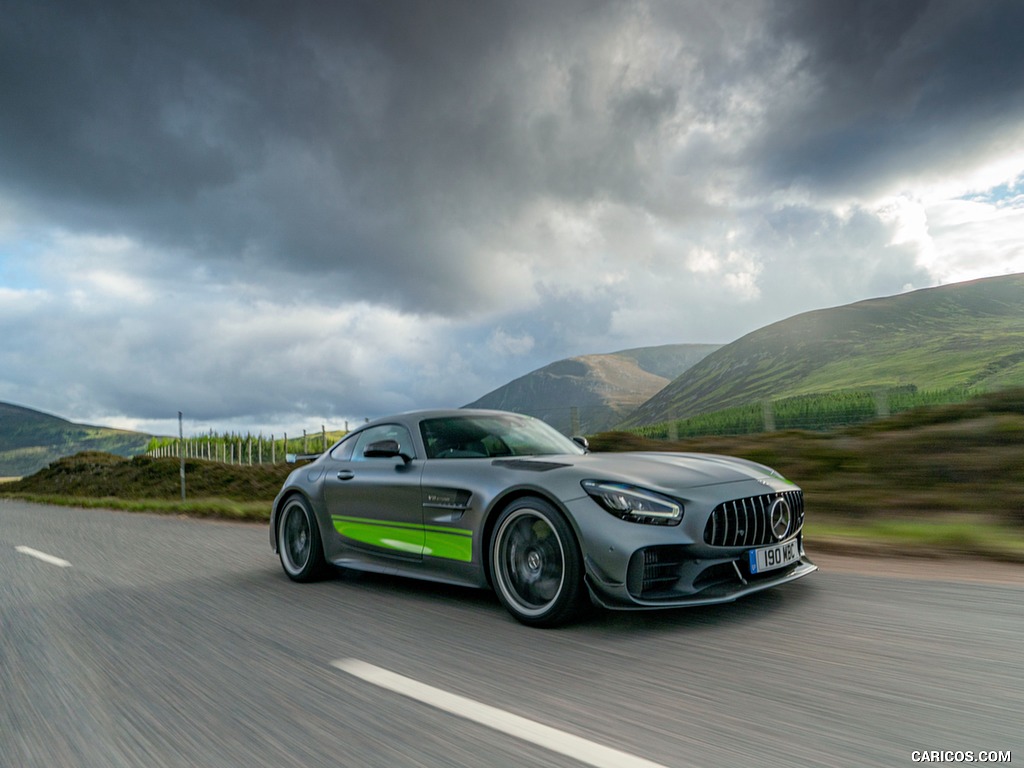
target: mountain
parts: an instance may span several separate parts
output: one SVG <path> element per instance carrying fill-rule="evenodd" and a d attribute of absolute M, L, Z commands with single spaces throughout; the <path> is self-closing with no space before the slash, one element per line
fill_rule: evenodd
<path fill-rule="evenodd" d="M 910 385 L 929 390 L 963 387 L 985 390 L 1024 385 L 1024 273 L 943 286 L 806 313 L 769 325 L 715 351 L 669 384 L 631 414 L 620 426 L 635 427 L 708 413 L 765 399 L 852 389 L 868 389 Z"/>
<path fill-rule="evenodd" d="M 610 428 L 682 373 L 719 347 L 713 344 L 676 344 L 625 350 L 616 353 L 585 355 L 558 361 L 527 374 L 487 394 L 464 407 L 507 410 L 539 417 L 564 433 L 590 434 Z"/>
<path fill-rule="evenodd" d="M 132 456 L 145 450 L 151 436 L 139 433 L 73 423 L 64 419 L 15 405 L 0 402 L 0 477 L 17 477 L 30 475 L 59 458 L 87 450 L 101 451 L 122 456 Z"/>

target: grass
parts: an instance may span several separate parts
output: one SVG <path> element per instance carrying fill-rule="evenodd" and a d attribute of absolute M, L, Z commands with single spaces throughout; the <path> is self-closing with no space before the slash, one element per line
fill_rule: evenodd
<path fill-rule="evenodd" d="M 180 459 L 139 456 L 129 459 L 91 450 L 58 460 L 36 474 L 0 487 L 0 494 L 37 502 L 73 506 L 99 507 L 123 510 L 253 521 L 268 521 L 272 501 L 293 466 L 285 464 L 231 465 L 191 458 L 185 462 L 186 501 L 181 500 Z"/>
<path fill-rule="evenodd" d="M 270 501 L 240 501 L 232 499 L 213 497 L 178 500 L 148 498 L 131 500 L 111 496 L 101 497 L 66 496 L 32 493 L 19 493 L 12 496 L 23 500 L 44 504 L 90 508 L 109 509 L 132 512 L 140 512 L 250 522 L 268 522 L 271 505 Z"/>
<path fill-rule="evenodd" d="M 983 520 L 945 520 L 941 519 L 852 521 L 808 518 L 804 527 L 809 549 L 832 550 L 851 552 L 859 550 L 882 554 L 938 557 L 956 555 L 1018 563 L 1024 563 L 1024 532 Z"/>

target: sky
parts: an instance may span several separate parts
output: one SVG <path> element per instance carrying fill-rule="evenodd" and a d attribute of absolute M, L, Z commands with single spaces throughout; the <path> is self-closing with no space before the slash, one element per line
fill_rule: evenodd
<path fill-rule="evenodd" d="M 461 406 L 532 370 L 564 357 L 672 343 L 728 343 L 760 327 L 805 311 L 1024 269 L 1024 3 L 1017 0 L 873 1 L 379 0 L 359 2 L 0 0 L 0 399 L 83 422 L 174 435 L 181 410 L 187 435 L 214 430 L 297 434 L 415 408 Z"/>

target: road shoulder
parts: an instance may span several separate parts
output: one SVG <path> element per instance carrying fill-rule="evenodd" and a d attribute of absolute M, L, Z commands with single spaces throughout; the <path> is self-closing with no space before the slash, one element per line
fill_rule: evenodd
<path fill-rule="evenodd" d="M 1024 586 L 1024 565 L 979 559 L 949 557 L 941 558 L 872 556 L 815 552 L 812 546 L 808 545 L 808 556 L 824 572 L 958 582 L 972 582 Z"/>

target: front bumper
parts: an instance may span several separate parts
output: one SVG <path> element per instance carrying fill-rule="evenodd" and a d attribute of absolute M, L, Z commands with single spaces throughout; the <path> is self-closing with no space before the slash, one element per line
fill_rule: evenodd
<path fill-rule="evenodd" d="M 749 555 L 752 550 L 774 543 L 771 539 L 738 536 L 744 527 L 754 532 L 754 525 L 738 526 L 732 502 L 721 503 L 721 490 L 711 488 L 707 499 L 690 499 L 682 523 L 677 526 L 652 526 L 621 521 L 604 512 L 596 513 L 585 507 L 589 500 L 574 501 L 569 507 L 576 520 L 587 520 L 581 537 L 587 586 L 595 603 L 611 609 L 648 609 L 706 605 L 733 601 L 746 595 L 793 581 L 816 571 L 817 567 L 806 555 L 803 544 L 802 505 L 799 517 L 800 526 L 786 540 L 797 540 L 799 558 L 787 566 L 755 574 L 751 572 Z M 714 508 L 728 507 L 727 536 L 718 536 L 723 526 L 711 522 Z M 749 489 L 736 485 L 734 495 L 742 498 Z M 762 536 L 768 536 L 760 524 L 755 531 Z"/>
<path fill-rule="evenodd" d="M 785 568 L 756 575 L 749 574 L 746 556 L 724 559 L 683 561 L 665 564 L 675 579 L 665 577 L 666 588 L 645 591 L 638 579 L 629 579 L 625 582 L 606 581 L 604 575 L 591 568 L 591 562 L 587 564 L 586 582 L 592 599 L 598 605 L 615 610 L 637 610 L 709 605 L 731 602 L 748 595 L 793 581 L 819 570 L 804 554 L 801 546 L 800 560 Z"/>

